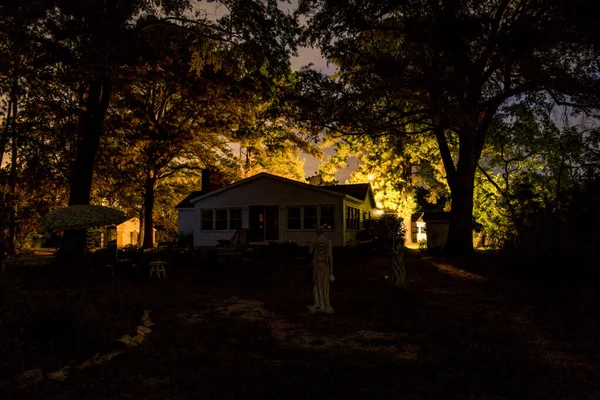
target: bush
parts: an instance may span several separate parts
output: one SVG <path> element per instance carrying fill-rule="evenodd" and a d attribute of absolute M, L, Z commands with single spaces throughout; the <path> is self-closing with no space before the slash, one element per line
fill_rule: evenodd
<path fill-rule="evenodd" d="M 392 251 L 393 246 L 404 245 L 406 231 L 402 219 L 395 215 L 390 214 L 386 214 L 380 217 L 364 221 L 363 228 L 358 232 L 356 237 L 358 247 L 366 251 L 377 253 L 386 253 Z"/>
<path fill-rule="evenodd" d="M 191 232 L 189 233 L 179 233 L 177 239 L 177 245 L 178 247 L 182 247 L 190 249 L 193 248 L 193 233 Z"/>
<path fill-rule="evenodd" d="M 553 209 L 549 207 L 536 210 L 532 212 L 519 224 L 516 232 L 505 239 L 502 247 L 502 251 L 506 264 L 514 268 L 518 268 L 520 273 L 534 274 L 540 277 L 551 277 L 562 279 L 569 277 L 577 277 L 581 278 L 590 273 L 598 270 L 600 262 L 598 226 L 600 215 L 595 205 L 586 206 L 584 197 L 585 193 L 579 193 L 573 191 L 571 201 L 559 209 Z"/>

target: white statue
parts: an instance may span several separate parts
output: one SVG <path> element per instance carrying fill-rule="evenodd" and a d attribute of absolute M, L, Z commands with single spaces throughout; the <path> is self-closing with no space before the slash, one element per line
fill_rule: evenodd
<path fill-rule="evenodd" d="M 318 312 L 333 313 L 334 311 L 330 304 L 330 283 L 334 281 L 334 277 L 332 273 L 333 264 L 332 249 L 331 241 L 325 237 L 323 227 L 316 228 L 317 239 L 310 244 L 310 253 L 312 254 L 313 276 L 314 284 L 313 288 L 314 300 L 314 305 L 308 308 L 313 312 Z"/>

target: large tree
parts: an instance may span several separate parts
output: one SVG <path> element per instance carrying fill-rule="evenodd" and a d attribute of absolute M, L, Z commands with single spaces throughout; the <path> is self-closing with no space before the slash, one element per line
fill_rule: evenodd
<path fill-rule="evenodd" d="M 4 236 L 4 228 L 7 227 L 6 244 L 8 252 L 14 254 L 16 250 L 19 225 L 22 225 L 24 204 L 35 200 L 22 195 L 24 189 L 31 182 L 24 182 L 23 173 L 31 176 L 34 169 L 43 174 L 43 169 L 37 167 L 31 153 L 44 148 L 38 144 L 41 139 L 39 125 L 35 121 L 35 114 L 31 112 L 31 105 L 37 106 L 47 93 L 39 86 L 45 76 L 57 77 L 56 71 L 50 71 L 46 68 L 52 61 L 39 42 L 31 39 L 39 33 L 39 25 L 44 18 L 46 2 L 34 0 L 30 2 L 0 2 L 0 57 L 3 61 L 0 65 L 0 119 L 2 127 L 0 131 L 0 159 L 7 161 L 7 179 L 2 184 L 2 194 L 3 200 L 0 212 L 3 216 L 0 223 L 0 238 Z M 49 120 L 56 122 L 55 116 L 50 116 Z M 43 107 L 37 107 L 39 112 Z"/>
<path fill-rule="evenodd" d="M 266 75 L 275 74 L 282 68 L 289 66 L 289 55 L 294 49 L 294 41 L 298 32 L 295 19 L 279 10 L 276 0 L 226 0 L 218 1 L 226 12 L 222 18 L 214 19 L 203 8 L 215 6 L 188 0 L 144 1 L 89 0 L 76 2 L 59 0 L 45 3 L 45 19 L 37 31 L 31 34 L 31 39 L 44 45 L 47 52 L 52 54 L 68 69 L 73 80 L 77 82 L 80 108 L 75 154 L 70 181 L 69 204 L 89 204 L 96 155 L 101 141 L 106 114 L 112 99 L 115 79 L 121 68 L 138 62 L 141 56 L 138 52 L 140 39 L 149 32 L 171 29 L 175 24 L 182 34 L 190 34 L 219 43 L 225 51 L 220 53 L 208 52 L 202 45 L 194 46 L 196 64 L 201 65 L 215 62 L 225 66 L 239 65 L 235 71 L 263 70 Z M 67 235 L 69 246 L 76 253 L 82 253 L 84 246 L 84 232 L 79 231 Z"/>
<path fill-rule="evenodd" d="M 141 39 L 137 52 L 145 53 L 136 64 L 122 67 L 114 85 L 114 100 L 108 110 L 107 129 L 110 133 L 103 142 L 103 164 L 98 167 L 104 183 L 111 182 L 115 190 L 107 190 L 106 197 L 118 197 L 141 212 L 143 247 L 152 247 L 153 210 L 157 191 L 163 182 L 171 184 L 182 174 L 209 167 L 217 167 L 228 175 L 239 177 L 241 171 L 230 168 L 237 165 L 245 173 L 261 168 L 274 169 L 273 156 L 290 162 L 304 142 L 290 126 L 279 118 L 281 96 L 292 86 L 289 56 L 295 38 L 293 18 L 273 8 L 274 2 L 247 2 L 242 9 L 229 8 L 230 12 L 224 19 L 232 24 L 241 24 L 243 10 L 255 16 L 254 20 L 234 31 L 231 37 L 214 37 L 206 34 L 206 27 L 188 19 L 179 18 L 161 22 L 161 30 L 149 29 Z M 227 143 L 238 142 L 246 160 L 238 159 Z M 291 173 L 298 175 L 298 169 L 290 168 Z M 224 32 L 226 24 L 222 21 L 219 25 Z M 137 198 L 126 191 L 140 194 Z M 281 162 L 282 166 L 295 165 Z M 132 204 L 141 199 L 141 204 Z"/>
<path fill-rule="evenodd" d="M 319 175 L 326 182 L 332 182 L 335 171 L 348 166 L 349 157 L 356 157 L 357 164 L 347 183 L 359 183 L 370 182 L 378 207 L 399 214 L 407 230 L 406 243 L 413 244 L 410 232 L 412 214 L 417 210 L 417 188 L 427 188 L 429 202 L 434 203 L 441 197 L 445 197 L 447 189 L 443 176 L 443 167 L 434 138 L 424 135 L 402 136 L 396 135 L 392 136 L 388 135 L 376 137 L 361 135 L 357 136 L 345 136 L 335 143 L 335 154 L 319 166 Z"/>
<path fill-rule="evenodd" d="M 449 254 L 460 255 L 473 252 L 472 233 L 473 195 L 475 174 L 490 125 L 499 107 L 526 93 L 543 92 L 558 103 L 585 102 L 598 93 L 598 59 L 591 1 L 540 0 L 532 2 L 513 0 L 488 0 L 479 2 L 415 0 L 401 1 L 306 0 L 301 2 L 300 11 L 308 17 L 310 43 L 319 46 L 326 58 L 340 66 L 334 83 L 339 89 L 326 116 L 314 117 L 317 122 L 326 121 L 322 125 L 341 132 L 371 134 L 386 131 L 392 135 L 423 131 L 435 134 L 442 158 L 451 195 L 451 218 L 446 249 Z M 454 157 L 448 144 L 455 136 L 458 142 L 458 154 Z M 312 78 L 309 90 L 319 86 Z M 348 109 L 335 111 L 336 103 Z"/>
<path fill-rule="evenodd" d="M 192 48 L 185 38 L 174 36 L 166 38 L 163 31 L 161 39 L 148 40 L 146 44 L 148 53 L 143 64 L 122 69 L 114 91 L 114 100 L 107 121 L 107 133 L 101 151 L 102 164 L 96 169 L 105 176 L 111 175 L 116 188 L 124 186 L 127 191 L 140 194 L 141 228 L 144 249 L 154 247 L 152 231 L 154 227 L 153 217 L 156 191 L 168 179 L 190 169 L 199 170 L 215 163 L 226 146 L 229 114 L 241 105 L 227 94 L 230 88 L 228 76 L 211 70 L 200 73 L 192 70 Z"/>

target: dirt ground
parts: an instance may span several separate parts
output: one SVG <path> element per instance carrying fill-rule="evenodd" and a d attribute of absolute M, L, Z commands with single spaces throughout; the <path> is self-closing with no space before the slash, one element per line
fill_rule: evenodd
<path fill-rule="evenodd" d="M 81 283 L 60 281 L 52 274 L 1 278 L 0 317 L 0 398 L 85 399 L 258 399 L 275 398 L 298 399 L 386 398 L 419 399 L 600 399 L 600 325 L 597 309 L 600 297 L 596 289 L 511 281 L 490 275 L 483 259 L 465 269 L 413 253 L 407 259 L 408 290 L 404 293 L 392 288 L 386 276 L 391 271 L 388 259 L 338 258 L 333 270 L 337 280 L 332 286 L 333 315 L 312 315 L 307 308 L 311 301 L 311 270 L 304 259 L 266 258 L 254 264 L 214 268 L 170 266 L 166 279 L 98 279 Z M 143 310 L 152 310 L 153 331 L 145 343 L 106 363 L 74 374 L 61 384 L 47 380 L 24 390 L 15 389 L 14 376 L 37 366 L 48 372 L 75 364 L 110 346 L 121 335 L 133 332 Z"/>

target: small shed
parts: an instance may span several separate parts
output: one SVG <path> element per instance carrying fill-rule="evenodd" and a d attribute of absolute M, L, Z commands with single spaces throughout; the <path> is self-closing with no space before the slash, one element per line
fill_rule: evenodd
<path fill-rule="evenodd" d="M 411 231 L 414 239 L 418 242 L 425 240 L 427 244 L 427 248 L 433 250 L 438 250 L 444 247 L 447 239 L 450 216 L 450 212 L 426 212 L 414 213 L 411 219 L 413 224 Z"/>
<path fill-rule="evenodd" d="M 140 223 L 139 218 L 134 217 L 116 226 L 107 228 L 103 235 L 103 241 L 102 245 L 105 246 L 112 241 L 116 241 L 117 247 L 123 247 L 129 245 L 139 245 L 139 233 Z M 156 229 L 153 229 L 153 242 L 155 242 Z"/>

